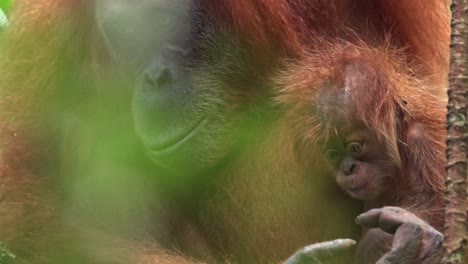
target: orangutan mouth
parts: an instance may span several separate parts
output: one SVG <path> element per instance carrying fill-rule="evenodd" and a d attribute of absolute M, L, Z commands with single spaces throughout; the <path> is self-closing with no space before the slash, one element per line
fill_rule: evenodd
<path fill-rule="evenodd" d="M 160 143 L 161 144 L 156 144 L 150 147 L 149 150 L 152 154 L 162 155 L 175 149 L 182 145 L 186 142 L 190 141 L 193 137 L 197 135 L 199 131 L 205 127 L 209 121 L 208 117 L 204 117 L 197 122 L 189 129 L 181 131 L 171 138 Z"/>

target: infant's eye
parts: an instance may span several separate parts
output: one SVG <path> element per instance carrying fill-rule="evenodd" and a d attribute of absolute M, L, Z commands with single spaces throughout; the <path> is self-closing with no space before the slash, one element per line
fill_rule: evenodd
<path fill-rule="evenodd" d="M 347 153 L 352 154 L 359 154 L 361 152 L 362 148 L 362 144 L 359 142 L 352 142 L 348 144 L 347 145 L 346 147 Z"/>
<path fill-rule="evenodd" d="M 329 161 L 336 162 L 339 158 L 339 152 L 335 149 L 328 149 L 325 151 L 325 155 L 326 157 Z"/>

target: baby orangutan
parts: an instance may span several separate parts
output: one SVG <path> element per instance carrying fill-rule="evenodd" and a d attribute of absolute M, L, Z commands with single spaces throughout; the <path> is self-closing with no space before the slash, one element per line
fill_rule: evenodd
<path fill-rule="evenodd" d="M 443 208 L 445 151 L 445 91 L 428 85 L 411 70 L 411 66 L 400 52 L 382 48 L 374 48 L 364 45 L 345 44 L 327 48 L 329 57 L 312 54 L 301 64 L 290 67 L 282 82 L 283 86 L 279 99 L 289 107 L 288 120 L 292 120 L 298 143 L 298 155 L 306 162 L 316 159 L 317 154 L 311 153 L 317 143 L 321 148 L 329 168 L 339 186 L 353 198 L 362 200 L 367 212 L 357 217 L 356 222 L 365 228 L 363 237 L 357 246 L 356 263 L 438 263 L 442 247 L 443 235 L 437 231 L 443 226 Z"/>

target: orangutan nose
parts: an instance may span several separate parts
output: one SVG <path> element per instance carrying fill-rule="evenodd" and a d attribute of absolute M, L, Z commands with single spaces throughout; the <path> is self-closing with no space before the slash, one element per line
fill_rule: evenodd
<path fill-rule="evenodd" d="M 345 159 L 342 163 L 341 167 L 341 171 L 347 176 L 352 175 L 354 174 L 357 168 L 357 164 L 353 161 L 348 159 Z"/>

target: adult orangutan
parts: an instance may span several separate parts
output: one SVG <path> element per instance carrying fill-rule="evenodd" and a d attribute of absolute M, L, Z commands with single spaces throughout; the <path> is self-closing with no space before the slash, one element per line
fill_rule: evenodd
<path fill-rule="evenodd" d="M 286 122 L 280 118 L 283 110 L 277 106 L 271 78 L 287 59 L 303 60 L 302 51 L 321 49 L 321 39 L 353 39 L 357 36 L 368 41 L 385 37 L 384 32 L 394 32 L 397 46 L 409 46 L 406 56 L 418 56 L 428 71 L 446 70 L 447 56 L 442 44 L 447 41 L 447 5 L 438 1 L 348 1 L 230 0 L 129 1 L 16 0 L 1 56 L 1 80 L 2 150 L 0 182 L 1 190 L 0 238 L 23 262 L 44 263 L 165 263 L 219 262 L 270 263 L 286 259 L 295 249 L 307 244 L 342 237 L 355 238 L 357 229 L 353 221 L 361 205 L 337 191 L 331 179 L 320 177 L 322 168 L 297 162 L 293 154 L 295 139 Z M 423 42 L 426 33 L 435 31 L 442 37 Z M 412 9 L 424 4 L 424 11 L 415 15 Z M 434 75 L 434 82 L 443 82 L 443 73 Z"/>
<path fill-rule="evenodd" d="M 351 205 L 339 211 L 347 202 L 345 197 L 335 192 L 331 181 L 313 181 L 309 176 L 315 170 L 299 166 L 285 150 L 292 144 L 275 120 L 276 114 L 269 98 L 267 78 L 276 61 L 293 51 L 292 44 L 280 44 L 292 40 L 279 34 L 294 34 L 293 23 L 282 23 L 275 15 L 288 12 L 278 4 L 243 1 L 230 2 L 204 1 L 98 1 L 95 6 L 86 1 L 17 1 L 6 37 L 2 67 L 2 99 L 2 120 L 9 120 L 2 127 L 2 142 L 6 143 L 2 155 L 2 211 L 1 240 L 23 261 L 38 263 L 140 262 L 145 263 L 184 263 L 193 258 L 205 261 L 269 262 L 282 260 L 300 246 L 341 236 L 352 237 L 357 229 L 352 221 L 357 212 Z M 309 209 L 310 201 L 322 201 L 313 208 L 320 211 L 335 207 L 328 215 L 330 225 L 313 228 L 323 218 Z"/>

